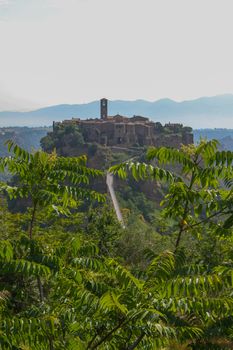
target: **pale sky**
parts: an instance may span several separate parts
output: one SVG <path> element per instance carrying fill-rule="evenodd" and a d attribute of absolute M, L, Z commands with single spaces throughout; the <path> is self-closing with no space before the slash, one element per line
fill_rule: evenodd
<path fill-rule="evenodd" d="M 41 106 L 64 103 L 81 103 L 98 99 L 104 96 L 110 99 L 140 99 L 155 100 L 166 97 L 178 100 L 183 100 L 226 93 L 233 93 L 233 47 L 232 43 L 233 25 L 233 0 L 0 0 L 0 99 L 10 101 L 23 107 Z"/>

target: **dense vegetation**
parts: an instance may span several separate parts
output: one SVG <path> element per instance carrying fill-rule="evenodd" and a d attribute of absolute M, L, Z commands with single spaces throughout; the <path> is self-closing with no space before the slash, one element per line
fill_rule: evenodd
<path fill-rule="evenodd" d="M 167 191 L 161 204 L 162 211 L 158 211 L 154 218 L 155 231 L 151 231 L 139 217 L 130 218 L 126 229 L 121 228 L 105 201 L 107 197 L 91 189 L 91 180 L 104 176 L 102 171 L 87 167 L 86 157 L 60 157 L 54 152 L 50 154 L 40 151 L 30 153 L 8 141 L 8 146 L 12 156 L 1 159 L 0 168 L 14 176 L 11 184 L 1 183 L 0 244 L 0 345 L 2 349 L 24 350 L 29 349 L 118 349 L 123 350 L 144 349 L 233 349 L 233 300 L 232 296 L 233 274 L 233 250 L 232 246 L 233 220 L 233 152 L 217 151 L 217 141 L 201 142 L 198 146 L 184 147 L 180 150 L 166 148 L 148 149 L 146 162 L 136 163 L 130 161 L 112 167 L 111 171 L 124 179 L 131 177 L 136 181 L 147 181 L 161 189 L 161 182 Z M 23 211 L 10 212 L 7 203 L 21 200 Z M 166 164 L 175 164 L 176 172 L 167 170 Z M 143 204 L 146 200 L 141 196 L 140 200 Z"/>
<path fill-rule="evenodd" d="M 84 144 L 84 139 L 82 134 L 77 126 L 70 124 L 72 125 L 67 125 L 66 127 L 59 129 L 49 133 L 41 139 L 41 145 L 44 150 L 51 151 L 55 148 L 60 149 L 64 147 L 68 147 L 70 148 L 77 147 Z"/>

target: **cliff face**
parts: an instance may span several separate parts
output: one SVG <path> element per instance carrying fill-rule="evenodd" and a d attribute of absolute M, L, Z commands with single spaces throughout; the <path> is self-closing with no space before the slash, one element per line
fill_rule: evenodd
<path fill-rule="evenodd" d="M 87 156 L 89 166 L 101 169 L 106 169 L 112 165 L 142 154 L 150 146 L 160 147 L 161 146 L 179 148 L 182 144 L 187 145 L 193 143 L 193 135 L 190 128 L 184 127 L 180 124 L 168 124 L 163 126 L 159 123 L 152 123 L 147 120 L 138 119 L 134 118 L 127 118 L 126 123 L 119 123 L 124 126 L 114 137 L 106 127 L 109 123 L 90 121 L 81 124 L 75 120 L 69 120 L 62 123 L 55 123 L 52 132 L 48 133 L 41 141 L 42 148 L 49 153 L 55 148 L 58 154 L 64 156 L 78 156 L 84 154 Z M 128 126 L 133 123 L 127 119 L 134 119 L 135 123 L 132 133 L 127 132 Z M 109 124 L 118 130 L 119 122 L 119 116 L 117 116 L 116 121 Z M 102 134 L 97 130 L 105 130 L 106 135 L 104 140 Z M 141 123 L 141 131 L 138 126 L 137 122 Z M 152 129 L 148 128 L 147 121 Z"/>
<path fill-rule="evenodd" d="M 88 143 L 81 137 L 82 135 L 77 127 L 72 127 L 67 130 L 67 128 L 55 130 L 42 139 L 41 143 L 44 150 L 50 152 L 56 147 L 57 154 L 63 156 L 74 156 L 86 155 L 88 160 L 88 166 L 99 169 L 107 169 L 112 165 L 117 164 L 132 158 L 140 161 L 144 158 L 147 147 L 118 145 L 116 146 L 106 146 L 95 143 Z M 134 187 L 132 180 L 126 182 L 115 178 L 115 185 L 118 191 L 122 194 L 126 185 L 134 188 L 134 190 L 145 194 L 147 198 L 158 203 L 161 198 L 156 188 L 154 191 L 152 183 L 144 182 L 134 183 Z M 188 142 L 192 142 L 192 134 L 165 133 L 156 139 L 155 146 L 169 146 L 178 148 L 183 143 L 187 144 Z M 95 182 L 94 187 L 102 192 L 107 192 L 106 179 L 102 179 Z M 190 140 L 188 135 L 191 135 Z"/>
<path fill-rule="evenodd" d="M 181 132 L 183 133 L 166 134 L 162 134 L 158 135 L 156 139 L 155 138 L 154 146 L 157 147 L 165 146 L 166 147 L 181 148 L 179 147 L 183 144 L 184 145 L 193 144 L 193 134 L 189 132 Z"/>
<path fill-rule="evenodd" d="M 159 123 L 152 123 L 146 118 L 140 117 L 126 118 L 118 115 L 110 121 L 109 117 L 104 120 L 99 119 L 82 121 L 78 119 L 68 120 L 61 123 L 54 123 L 53 132 L 48 133 L 48 135 L 40 141 L 44 150 L 49 152 L 56 148 L 58 154 L 62 156 L 79 156 L 85 154 L 88 160 L 88 166 L 99 169 L 107 169 L 111 166 L 133 158 L 140 161 L 145 158 L 145 152 L 149 146 L 165 146 L 179 148 L 183 144 L 185 145 L 193 143 L 193 136 L 191 128 L 184 127 L 180 124 L 167 124 L 163 126 Z M 129 201 L 133 202 L 136 197 L 138 203 L 142 203 L 142 206 L 158 208 L 161 197 L 161 189 L 153 183 L 145 182 L 136 182 L 131 178 L 123 181 L 114 177 L 114 187 L 120 197 L 129 204 Z M 96 181 L 93 185 L 96 190 L 107 193 L 106 178 Z"/>

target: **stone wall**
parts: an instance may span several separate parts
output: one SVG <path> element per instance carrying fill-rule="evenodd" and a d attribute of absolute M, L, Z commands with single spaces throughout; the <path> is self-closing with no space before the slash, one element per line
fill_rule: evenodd
<path fill-rule="evenodd" d="M 92 119 L 82 120 L 78 119 L 66 120 L 61 123 L 54 123 L 54 129 L 64 127 L 70 124 L 75 125 L 79 128 L 83 135 L 85 142 L 95 142 L 102 145 L 109 146 L 115 146 L 119 145 L 126 146 L 132 146 L 136 145 L 141 146 L 162 146 L 180 147 L 181 144 L 188 144 L 193 143 L 193 135 L 191 132 L 191 128 L 185 127 L 181 124 L 167 124 L 163 127 L 160 123 L 155 123 L 144 117 L 136 116 L 129 118 L 119 115 L 108 117 L 104 119 Z"/>

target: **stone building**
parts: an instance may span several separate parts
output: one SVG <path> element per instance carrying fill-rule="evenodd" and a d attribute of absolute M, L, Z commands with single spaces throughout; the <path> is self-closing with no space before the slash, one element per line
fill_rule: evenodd
<path fill-rule="evenodd" d="M 96 142 L 96 143 L 108 146 L 147 146 L 151 145 L 158 146 L 162 145 L 178 147 L 182 144 L 188 144 L 193 143 L 193 134 L 191 133 L 192 129 L 185 127 L 181 124 L 167 124 L 163 127 L 160 122 L 152 122 L 146 117 L 134 115 L 133 117 L 126 117 L 118 114 L 114 116 L 108 116 L 108 100 L 104 98 L 100 102 L 100 118 L 82 120 L 79 118 L 74 118 L 70 120 L 66 120 L 53 124 L 54 131 L 67 125 L 77 125 L 82 133 L 84 138 L 85 142 Z"/>

